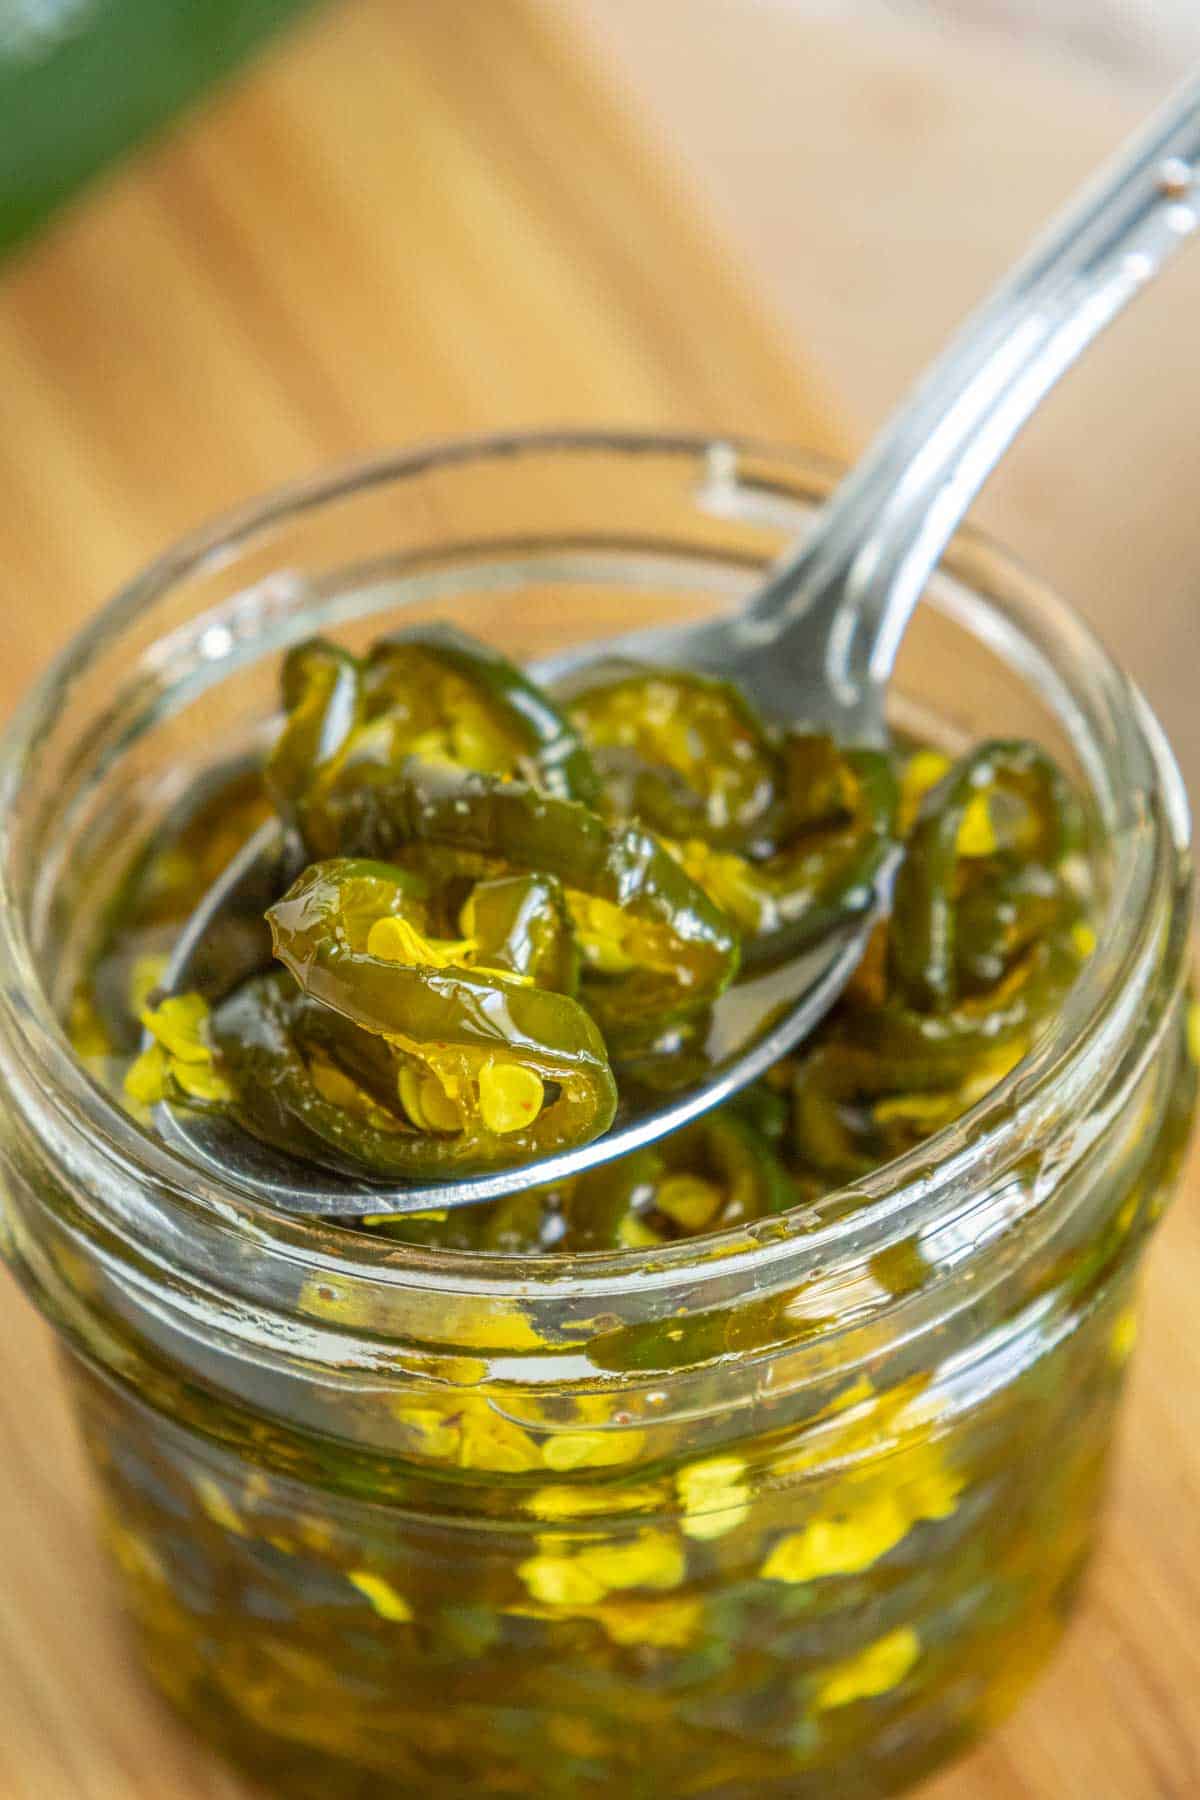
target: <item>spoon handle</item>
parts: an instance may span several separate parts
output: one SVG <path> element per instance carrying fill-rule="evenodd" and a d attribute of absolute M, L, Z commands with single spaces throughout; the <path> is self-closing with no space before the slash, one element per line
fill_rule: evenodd
<path fill-rule="evenodd" d="M 775 635 L 780 617 L 804 615 L 806 645 L 825 640 L 828 677 L 844 706 L 868 705 L 872 692 L 888 679 L 905 626 L 933 568 L 981 485 L 1042 398 L 1200 224 L 1200 79 L 1195 76 L 1077 199 L 989 299 L 972 315 L 895 415 L 826 508 L 812 536 L 773 571 L 746 623 Z"/>

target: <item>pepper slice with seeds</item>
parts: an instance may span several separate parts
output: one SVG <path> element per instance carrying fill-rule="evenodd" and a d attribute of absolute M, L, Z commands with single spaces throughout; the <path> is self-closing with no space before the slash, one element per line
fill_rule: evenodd
<path fill-rule="evenodd" d="M 1016 1064 L 1063 999 L 1087 952 L 1078 930 L 1083 911 L 1066 869 L 1080 832 L 1074 801 L 1060 773 L 1041 751 L 1027 743 L 994 742 L 983 745 L 949 768 L 920 798 L 895 883 L 891 917 L 868 958 L 870 973 L 852 984 L 836 1013 L 796 1065 L 793 1088 L 793 1143 L 800 1165 L 822 1185 L 857 1180 L 961 1116 Z"/>
<path fill-rule="evenodd" d="M 600 1035 L 586 1011 L 567 995 L 535 985 L 529 975 L 489 967 L 476 959 L 487 952 L 478 939 L 441 939 L 431 931 L 430 902 L 409 871 L 359 859 L 312 865 L 268 913 L 275 949 L 299 992 L 277 974 L 252 980 L 219 1008 L 213 1020 L 213 1037 L 237 1094 L 235 1112 L 248 1129 L 286 1148 L 293 1124 L 318 1143 L 317 1161 L 415 1179 L 505 1167 L 589 1141 L 607 1128 L 615 1111 L 616 1089 Z"/>
<path fill-rule="evenodd" d="M 779 759 L 761 718 L 741 691 L 729 683 L 694 671 L 661 669 L 615 660 L 592 665 L 559 689 L 569 718 L 580 730 L 605 783 L 607 800 L 618 818 L 633 819 L 673 839 L 700 834 L 708 843 L 731 849 L 743 848 L 768 832 L 779 795 Z"/>
<path fill-rule="evenodd" d="M 393 767 L 410 754 L 465 769 L 518 777 L 549 794 L 592 802 L 599 794 L 599 779 L 580 736 L 547 695 L 501 654 L 447 626 L 427 625 L 383 638 L 361 659 L 326 639 L 314 638 L 293 648 L 285 660 L 282 685 L 286 720 L 268 764 L 268 783 L 282 816 L 298 827 L 311 856 L 329 856 L 339 848 L 323 802 L 330 787 L 354 781 L 357 772 Z"/>
<path fill-rule="evenodd" d="M 344 856 L 384 856 L 437 882 L 481 880 L 518 872 L 553 876 L 563 885 L 584 964 L 582 995 L 610 1040 L 701 1011 L 725 988 L 738 967 L 738 936 L 730 921 L 654 837 L 633 827 L 613 827 L 585 806 L 544 794 L 525 784 L 433 765 L 411 756 L 398 765 L 354 770 L 351 778 L 337 780 L 323 796 L 323 835 Z"/>

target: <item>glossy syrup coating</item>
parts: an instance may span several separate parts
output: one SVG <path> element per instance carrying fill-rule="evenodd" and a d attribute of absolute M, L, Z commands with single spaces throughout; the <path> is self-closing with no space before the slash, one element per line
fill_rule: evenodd
<path fill-rule="evenodd" d="M 312 861 L 267 911 L 276 963 L 208 1010 L 190 995 L 142 1011 L 155 1041 L 125 1078 L 133 1102 L 224 1106 L 264 1141 L 334 1169 L 397 1181 L 510 1166 L 590 1141 L 641 1094 L 703 1074 L 710 1006 L 740 969 L 820 936 L 899 834 L 905 838 L 891 906 L 846 997 L 809 1043 L 717 1123 L 636 1158 L 637 1171 L 610 1168 L 503 1208 L 471 1210 L 446 1230 L 458 1247 L 504 1241 L 508 1249 L 643 1248 L 786 1209 L 861 1176 L 954 1120 L 1018 1061 L 1081 967 L 1091 939 L 1072 859 L 1080 829 L 1068 784 L 1035 745 L 987 743 L 955 764 L 928 748 L 888 754 L 841 749 L 823 736 L 767 726 L 729 684 L 683 672 L 605 665 L 551 698 L 489 648 L 429 627 L 384 639 L 361 659 L 322 638 L 295 647 L 283 664 L 284 723 L 265 769 L 266 792 Z M 139 872 L 169 853 L 161 844 L 136 868 L 92 986 L 110 993 L 152 895 Z M 749 1200 L 714 1147 L 725 1131 L 762 1172 Z M 431 1242 L 427 1220 L 364 1227 Z M 212 866 L 190 823 L 176 853 Z"/>

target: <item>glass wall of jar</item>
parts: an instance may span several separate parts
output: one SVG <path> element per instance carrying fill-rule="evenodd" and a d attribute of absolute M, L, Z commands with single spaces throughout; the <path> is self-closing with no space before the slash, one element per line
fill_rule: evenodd
<path fill-rule="evenodd" d="M 272 1215 L 175 1157 L 130 1115 L 64 1031 L 78 980 L 131 858 L 214 766 L 252 770 L 271 733 L 279 652 L 319 628 L 358 648 L 402 618 L 446 617 L 526 660 L 644 623 L 735 607 L 834 474 L 770 449 L 682 440 L 561 435 L 446 446 L 295 489 L 181 545 L 118 598 L 52 668 L 6 735 L 0 780 L 0 1076 L 4 1254 L 55 1329 L 98 1482 L 101 1526 L 149 1674 L 188 1721 L 283 1797 L 486 1794 L 743 1797 L 888 1794 L 954 1752 L 1005 1712 L 1060 1634 L 1091 1546 L 1133 1323 L 1140 1254 L 1167 1197 L 1193 1100 L 1183 1021 L 1189 885 L 1186 809 L 1170 755 L 1145 709 L 1073 616 L 1029 574 L 971 533 L 959 539 L 905 643 L 895 694 L 896 728 L 953 749 L 981 736 L 1031 736 L 1055 754 L 1085 799 L 1096 940 L 1072 992 L 1034 1050 L 956 1123 L 855 1186 L 738 1230 L 643 1250 L 518 1258 L 420 1247 Z"/>

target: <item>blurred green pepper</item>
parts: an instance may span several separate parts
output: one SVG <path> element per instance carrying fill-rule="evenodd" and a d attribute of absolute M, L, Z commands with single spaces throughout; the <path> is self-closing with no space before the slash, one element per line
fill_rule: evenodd
<path fill-rule="evenodd" d="M 870 974 L 858 977 L 834 1015 L 795 1066 L 792 1143 L 800 1166 L 829 1183 L 853 1181 L 925 1139 L 973 1106 L 1020 1058 L 1062 1001 L 1089 949 L 1081 903 L 1062 868 L 1080 835 L 1073 797 L 1055 766 L 1035 746 L 1022 743 L 985 743 L 951 768 L 922 798 L 897 874 L 886 935 L 869 951 Z"/>
<path fill-rule="evenodd" d="M 1073 806 L 1063 777 L 1046 755 L 1031 743 L 999 741 L 983 744 L 962 760 L 923 798 L 894 887 L 890 941 L 891 972 L 896 990 L 918 1010 L 946 1012 L 956 1003 L 961 959 L 968 961 L 983 941 L 994 955 L 996 927 L 1021 898 L 1032 900 L 1031 871 L 1058 868 L 1074 841 Z M 1034 928 L 1047 924 L 1052 905 L 1033 908 L 1030 920 Z M 963 905 L 973 888 L 978 896 L 973 911 Z M 1012 876 L 1020 876 L 1024 890 L 1012 886 Z M 1018 934 L 1027 941 L 1027 927 Z"/>

